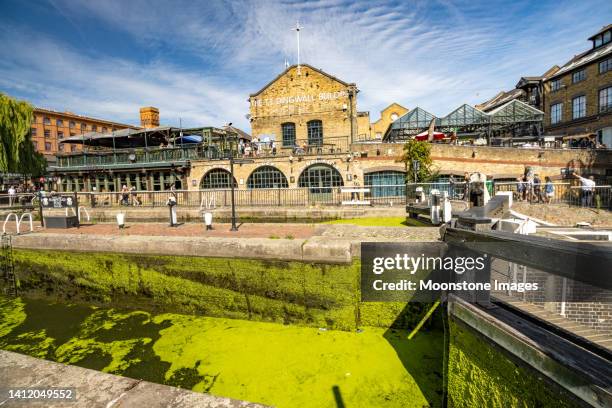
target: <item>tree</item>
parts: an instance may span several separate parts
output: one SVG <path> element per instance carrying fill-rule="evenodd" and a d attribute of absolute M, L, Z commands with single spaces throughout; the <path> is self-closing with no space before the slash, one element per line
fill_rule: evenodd
<path fill-rule="evenodd" d="M 418 141 L 414 139 L 410 139 L 405 144 L 403 149 L 404 151 L 401 161 L 406 165 L 406 176 L 407 182 L 415 182 L 415 175 L 413 161 L 418 161 L 419 165 L 418 170 L 416 173 L 416 178 L 417 182 L 423 182 L 432 178 L 433 174 L 431 167 L 433 162 L 430 156 L 431 148 L 431 144 L 424 141 Z"/>
<path fill-rule="evenodd" d="M 24 101 L 18 101 L 6 95 L 0 93 L 0 172 L 17 173 L 34 176 L 39 176 L 44 174 L 47 164 L 43 155 L 35 151 L 31 139 L 31 127 L 33 112 L 33 107 L 28 103 Z"/>

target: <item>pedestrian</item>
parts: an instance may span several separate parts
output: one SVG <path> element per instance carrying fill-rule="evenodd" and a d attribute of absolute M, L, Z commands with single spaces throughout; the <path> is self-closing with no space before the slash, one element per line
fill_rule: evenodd
<path fill-rule="evenodd" d="M 519 177 L 515 180 L 517 180 L 517 200 L 519 201 L 523 201 L 525 192 L 525 186 L 523 182 L 523 178 L 521 177 Z"/>
<path fill-rule="evenodd" d="M 535 174 L 534 177 L 533 181 L 534 195 L 534 200 L 537 200 L 538 204 L 539 202 L 543 202 L 545 201 L 542 195 L 542 191 L 541 180 L 538 174 Z"/>
<path fill-rule="evenodd" d="M 129 190 L 127 186 L 128 185 L 123 185 L 121 191 L 121 204 L 127 206 L 129 205 Z"/>
<path fill-rule="evenodd" d="M 272 150 L 272 154 L 275 155 L 276 155 L 277 147 L 276 148 L 276 143 L 277 142 L 273 141 L 271 143 Z"/>
<path fill-rule="evenodd" d="M 469 201 L 470 197 L 470 177 L 468 172 L 465 172 L 464 175 L 464 193 L 463 200 L 468 201 Z"/>
<path fill-rule="evenodd" d="M 16 191 L 14 186 L 12 185 L 11 185 L 8 190 L 9 202 L 9 207 L 12 207 L 15 201 L 16 195 Z"/>
<path fill-rule="evenodd" d="M 545 195 L 546 203 L 550 203 L 553 200 L 555 191 L 555 187 L 551 180 L 549 176 L 545 176 Z"/>
<path fill-rule="evenodd" d="M 593 194 L 596 184 L 593 176 L 589 176 L 588 178 L 582 177 L 574 173 L 573 172 L 573 176 L 578 179 L 581 183 L 581 205 L 584 207 L 591 207 L 593 204 Z"/>

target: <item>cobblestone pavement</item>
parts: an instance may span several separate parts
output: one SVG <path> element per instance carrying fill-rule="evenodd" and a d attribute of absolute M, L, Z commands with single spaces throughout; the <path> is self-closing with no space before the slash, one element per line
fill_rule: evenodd
<path fill-rule="evenodd" d="M 192 237 L 196 236 L 207 237 L 228 237 L 251 238 L 311 238 L 315 231 L 314 225 L 306 224 L 261 224 L 255 223 L 238 225 L 240 230 L 234 232 L 230 231 L 231 224 L 215 224 L 213 230 L 207 231 L 202 223 L 186 223 L 172 228 L 166 223 L 141 223 L 127 224 L 125 229 L 119 229 L 116 224 L 83 224 L 80 228 L 62 229 L 51 229 L 41 230 L 41 232 L 50 233 L 81 234 L 112 235 L 166 236 L 179 236 Z"/>
<path fill-rule="evenodd" d="M 333 238 L 352 241 L 370 241 L 374 240 L 393 241 L 433 241 L 439 239 L 439 227 L 372 227 L 349 225 L 282 223 L 249 223 L 239 224 L 239 230 L 235 232 L 230 231 L 231 224 L 223 223 L 215 224 L 213 231 L 206 231 L 202 223 L 188 223 L 182 224 L 177 227 L 170 227 L 165 223 L 137 223 L 126 225 L 125 229 L 119 229 L 115 224 L 105 223 L 103 224 L 83 224 L 80 228 L 64 229 L 43 229 L 36 226 L 34 232 L 88 235 L 111 235 L 122 236 L 126 235 L 141 236 L 227 237 L 250 238 L 269 238 L 273 239 L 284 238 L 306 239 L 316 237 Z"/>
<path fill-rule="evenodd" d="M 353 240 L 383 240 L 406 241 L 434 241 L 440 239 L 439 227 L 370 227 L 350 225 L 324 225 L 317 227 L 316 235 L 335 238 Z"/>
<path fill-rule="evenodd" d="M 574 226 L 579 222 L 587 222 L 594 226 L 601 227 L 612 227 L 612 211 L 577 207 L 564 204 L 531 204 L 523 202 L 514 202 L 512 209 L 523 214 L 562 226 Z"/>

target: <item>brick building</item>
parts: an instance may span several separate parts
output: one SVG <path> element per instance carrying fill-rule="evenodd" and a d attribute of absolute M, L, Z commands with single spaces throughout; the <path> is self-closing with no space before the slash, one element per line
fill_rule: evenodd
<path fill-rule="evenodd" d="M 259 140 L 275 140 L 280 150 L 290 150 L 297 146 L 317 147 L 333 145 L 346 148 L 360 133 L 369 133 L 369 115 L 357 112 L 357 86 L 353 83 L 348 83 L 309 65 L 303 64 L 289 67 L 260 90 L 250 95 L 250 118 L 253 137 Z M 359 131 L 358 125 L 368 128 Z"/>
<path fill-rule="evenodd" d="M 592 43 L 591 48 L 574 57 L 553 74 L 543 79 L 544 106 L 545 116 L 544 125 L 546 134 L 567 135 L 573 135 L 591 133 L 597 134 L 598 142 L 605 143 L 608 147 L 612 147 L 612 24 L 603 28 L 589 39 Z"/>
<path fill-rule="evenodd" d="M 59 142 L 66 138 L 85 134 L 89 132 L 99 132 L 104 133 L 127 128 L 137 128 L 135 126 L 80 115 L 70 112 L 61 112 L 40 108 L 35 108 L 34 111 L 31 129 L 32 133 L 32 141 L 36 150 L 44 154 L 49 162 L 54 162 L 56 153 L 64 152 L 66 148 L 73 152 L 79 151 L 82 147 L 76 143 L 68 146 Z"/>
<path fill-rule="evenodd" d="M 407 113 L 410 110 L 402 106 L 397 103 L 393 103 L 384 108 L 380 113 L 380 119 L 375 122 L 371 123 L 371 137 L 376 140 L 381 140 L 387 131 L 390 124 Z"/>

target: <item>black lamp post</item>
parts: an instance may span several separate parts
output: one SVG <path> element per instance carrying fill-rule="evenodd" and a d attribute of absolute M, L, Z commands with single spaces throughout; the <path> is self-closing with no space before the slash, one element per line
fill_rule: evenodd
<path fill-rule="evenodd" d="M 234 163 L 244 164 L 248 163 L 252 163 L 255 161 L 251 159 L 235 159 L 233 152 L 230 151 L 230 155 L 229 159 L 230 165 L 230 173 L 231 173 L 230 177 L 231 199 L 231 215 L 232 221 L 231 219 L 232 225 L 230 231 L 238 231 L 236 223 L 235 197 L 234 176 Z"/>

